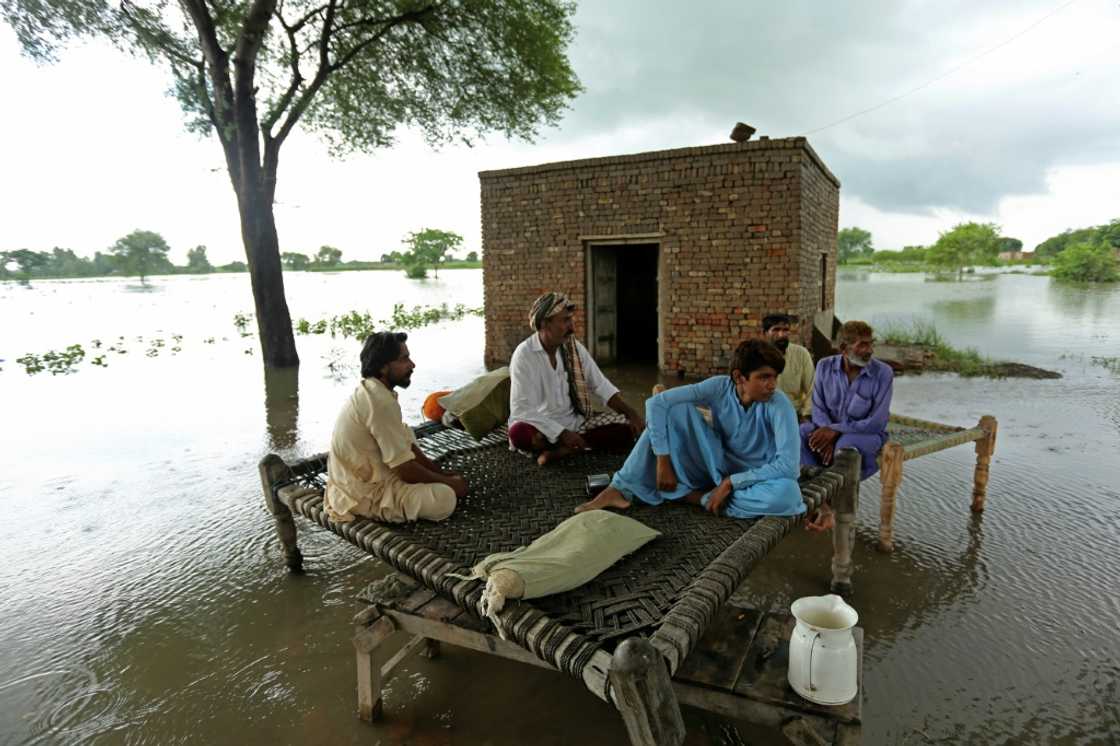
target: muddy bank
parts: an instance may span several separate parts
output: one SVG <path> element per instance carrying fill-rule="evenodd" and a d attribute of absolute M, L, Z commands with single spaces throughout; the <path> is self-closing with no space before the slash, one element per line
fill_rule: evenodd
<path fill-rule="evenodd" d="M 881 345 L 876 348 L 876 357 L 890 365 L 897 375 L 914 375 L 926 372 L 955 372 L 963 376 L 974 377 L 1007 378 L 1052 379 L 1062 378 L 1061 373 L 1017 362 L 987 360 L 974 353 L 964 352 L 916 344 L 912 345 Z"/>

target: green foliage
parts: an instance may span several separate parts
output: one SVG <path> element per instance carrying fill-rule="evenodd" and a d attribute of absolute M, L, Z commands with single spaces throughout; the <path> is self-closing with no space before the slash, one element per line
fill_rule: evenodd
<path fill-rule="evenodd" d="M 959 278 L 963 275 L 965 267 L 996 264 L 999 248 L 999 227 L 991 223 L 968 222 L 956 225 L 951 230 L 941 233 L 937 242 L 929 248 L 927 256 L 932 264 L 941 269 L 955 272 Z"/>
<path fill-rule="evenodd" d="M 1022 250 L 1023 244 L 1020 239 L 1009 237 L 1000 237 L 998 240 L 998 253 L 1009 252 L 1018 252 Z"/>
<path fill-rule="evenodd" d="M 139 275 L 143 284 L 146 276 L 158 272 L 169 272 L 173 269 L 166 255 L 170 249 L 160 234 L 150 231 L 136 230 L 116 242 L 109 250 L 117 257 L 118 267 L 124 274 Z"/>
<path fill-rule="evenodd" d="M 3 263 L 5 270 L 10 263 L 15 265 L 17 278 L 24 281 L 30 280 L 31 276 L 49 264 L 49 256 L 42 252 L 37 252 L 26 249 L 21 249 L 13 251 L 4 252 Z"/>
<path fill-rule="evenodd" d="M 393 251 L 391 252 L 382 254 L 380 258 L 380 262 L 386 264 L 399 264 L 403 262 L 403 254 L 399 251 Z"/>
<path fill-rule="evenodd" d="M 483 308 L 470 308 L 461 303 L 452 307 L 445 303 L 438 306 L 415 306 L 408 311 L 403 304 L 395 304 L 390 320 L 376 320 L 367 312 L 352 311 L 348 313 L 313 322 L 300 318 L 295 325 L 296 332 L 300 334 L 329 334 L 333 337 L 354 338 L 363 340 L 379 329 L 409 330 L 448 320 L 459 320 L 468 315 L 482 316 Z"/>
<path fill-rule="evenodd" d="M 406 276 L 415 280 L 425 277 L 428 266 L 435 268 L 437 277 L 439 265 L 447 260 L 448 255 L 458 249 L 463 241 L 462 236 L 453 232 L 436 229 L 424 229 L 419 232 L 410 233 L 404 241 L 410 249 L 402 255 L 402 261 L 405 266 Z"/>
<path fill-rule="evenodd" d="M 479 261 L 478 251 L 470 251 L 467 255 L 465 260 L 468 262 L 475 262 Z"/>
<path fill-rule="evenodd" d="M 233 322 L 239 333 L 243 337 L 250 336 L 249 327 L 253 320 L 253 315 L 237 312 L 234 316 Z"/>
<path fill-rule="evenodd" d="M 1040 260 L 1051 260 L 1070 246 L 1080 243 L 1094 243 L 1098 240 L 1100 228 L 1090 227 L 1075 230 L 1069 229 L 1044 241 L 1036 246 L 1034 253 L 1036 258 Z"/>
<path fill-rule="evenodd" d="M 1116 375 L 1120 375 L 1120 357 L 1091 356 L 1091 363 L 1103 368 Z"/>
<path fill-rule="evenodd" d="M 246 262 L 237 261 L 233 261 L 229 263 L 216 268 L 218 272 L 230 272 L 234 273 L 243 272 L 247 272 L 248 268 Z"/>
<path fill-rule="evenodd" d="M 17 363 L 23 365 L 26 372 L 31 375 L 47 370 L 53 375 L 74 373 L 78 364 L 84 359 L 86 353 L 81 344 L 73 344 L 60 351 L 50 350 L 40 355 L 29 353 L 16 359 Z M 103 365 L 103 362 L 94 364 Z"/>
<path fill-rule="evenodd" d="M 1120 217 L 1112 220 L 1109 224 L 1101 226 L 1098 230 L 1098 241 L 1114 249 L 1120 249 Z"/>
<path fill-rule="evenodd" d="M 322 245 L 318 251 L 314 260 L 317 265 L 324 267 L 333 267 L 340 263 L 342 255 L 342 251 L 336 248 L 326 245 Z"/>
<path fill-rule="evenodd" d="M 1083 242 L 1069 246 L 1053 259 L 1052 276 L 1060 279 L 1084 282 L 1115 282 L 1120 280 L 1120 268 L 1113 248 L 1104 242 L 1096 243 Z"/>
<path fill-rule="evenodd" d="M 870 257 L 874 252 L 871 233 L 858 227 L 848 227 L 840 230 L 837 235 L 838 255 L 838 262 L 844 264 L 857 257 L 862 256 Z"/>
<path fill-rule="evenodd" d="M 311 262 L 310 258 L 306 254 L 291 252 L 281 253 L 281 258 L 284 269 L 295 271 L 302 271 L 306 270 Z"/>
<path fill-rule="evenodd" d="M 207 248 L 203 245 L 199 245 L 192 249 L 188 250 L 186 272 L 192 274 L 203 274 L 212 272 L 213 268 L 207 257 Z"/>

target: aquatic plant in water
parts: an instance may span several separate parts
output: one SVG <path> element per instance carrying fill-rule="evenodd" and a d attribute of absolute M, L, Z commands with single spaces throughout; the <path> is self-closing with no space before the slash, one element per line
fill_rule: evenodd
<path fill-rule="evenodd" d="M 33 353 L 29 353 L 16 359 L 16 362 L 24 366 L 26 372 L 31 375 L 48 370 L 52 375 L 67 374 L 74 372 L 78 364 L 85 358 L 86 353 L 81 344 L 73 344 L 60 351 L 50 350 L 39 355 Z"/>
<path fill-rule="evenodd" d="M 451 306 L 444 303 L 437 306 L 414 306 L 410 311 L 402 304 L 395 304 L 390 319 L 375 320 L 368 312 L 351 311 L 345 314 L 325 318 L 314 322 L 301 318 L 295 323 L 295 331 L 300 334 L 329 334 L 333 337 L 364 339 L 378 329 L 410 330 L 447 320 L 459 320 L 468 315 L 482 315 L 483 308 L 471 308 L 462 303 Z"/>

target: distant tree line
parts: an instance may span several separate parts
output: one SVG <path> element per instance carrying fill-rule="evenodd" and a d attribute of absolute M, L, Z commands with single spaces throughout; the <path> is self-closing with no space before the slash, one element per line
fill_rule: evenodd
<path fill-rule="evenodd" d="M 875 265 L 907 271 L 923 271 L 952 273 L 960 277 L 970 267 L 1000 265 L 1000 253 L 1022 251 L 1023 243 L 1019 239 L 1000 235 L 999 226 L 991 223 L 968 222 L 959 224 L 940 234 L 937 241 L 929 246 L 907 246 L 900 250 L 875 250 L 870 232 L 858 227 L 843 228 L 838 234 L 838 261 L 842 264 Z M 1028 261 L 1052 264 L 1051 274 L 1057 278 L 1084 281 L 1110 282 L 1120 280 L 1120 217 L 1105 225 L 1076 229 L 1069 229 L 1038 244 L 1034 252 L 1026 257 Z"/>
<path fill-rule="evenodd" d="M 403 241 L 406 250 L 381 253 L 379 262 L 356 261 L 342 262 L 342 251 L 324 244 L 314 256 L 295 252 L 281 253 L 284 270 L 299 271 L 382 269 L 389 267 L 401 267 L 409 278 L 418 279 L 426 278 L 429 268 L 438 275 L 439 268 L 455 262 L 452 266 L 460 266 L 464 263 L 477 263 L 479 259 L 478 251 L 469 251 L 464 260 L 456 260 L 452 254 L 462 249 L 463 237 L 453 232 L 436 229 L 425 229 L 408 234 Z"/>
<path fill-rule="evenodd" d="M 215 272 L 245 272 L 247 268 L 244 262 L 236 261 L 220 266 L 212 265 L 207 256 L 207 247 L 201 244 L 187 251 L 187 265 L 176 266 L 166 257 L 171 248 L 159 233 L 145 230 L 136 230 L 118 240 L 104 251 L 96 251 L 92 258 L 78 256 L 72 249 L 56 247 L 49 251 L 37 251 L 26 249 L 0 251 L 0 280 L 15 280 L 26 282 L 35 279 L 116 276 L 138 276 L 144 284 L 148 276 L 176 274 L 203 274 Z"/>

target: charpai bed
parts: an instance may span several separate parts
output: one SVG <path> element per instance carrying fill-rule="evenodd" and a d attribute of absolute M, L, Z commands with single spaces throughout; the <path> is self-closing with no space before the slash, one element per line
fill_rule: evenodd
<path fill-rule="evenodd" d="M 638 640 L 653 647 L 664 662 L 659 675 L 671 676 L 694 648 L 722 606 L 759 561 L 801 521 L 801 517 L 766 517 L 748 521 L 716 516 L 687 505 L 646 506 L 637 503 L 625 513 L 663 535 L 615 564 L 589 583 L 563 594 L 508 604 L 498 616 L 507 638 L 546 664 L 582 680 L 593 694 L 626 710 L 612 694 L 612 658 L 625 640 Z M 558 525 L 585 498 L 585 475 L 617 470 L 625 458 L 625 453 L 586 453 L 544 468 L 507 447 L 504 429 L 496 430 L 480 442 L 461 431 L 430 423 L 415 429 L 419 447 L 439 464 L 465 474 L 471 489 L 450 518 L 439 523 L 385 524 L 363 519 L 341 524 L 330 520 L 323 507 L 326 454 L 288 464 L 271 454 L 259 465 L 266 501 L 275 521 L 289 568 L 302 570 L 294 514 L 312 520 L 405 574 L 461 608 L 477 613 L 485 582 L 464 579 L 472 565 L 489 554 L 522 547 Z M 828 469 L 803 469 L 800 481 L 804 501 L 810 512 L 829 499 L 838 517 L 833 535 L 832 590 L 850 592 L 854 514 L 858 503 L 859 455 L 845 450 Z"/>

